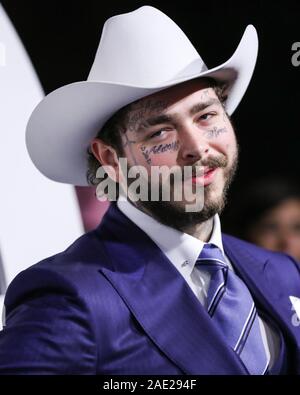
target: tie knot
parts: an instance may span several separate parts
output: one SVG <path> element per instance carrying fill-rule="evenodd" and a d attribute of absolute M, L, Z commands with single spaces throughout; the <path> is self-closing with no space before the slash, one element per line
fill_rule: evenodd
<path fill-rule="evenodd" d="M 214 265 L 216 264 L 220 266 L 227 267 L 226 261 L 224 256 L 222 252 L 216 245 L 208 243 L 207 243 L 205 244 L 204 244 L 203 248 L 197 260 L 198 265 L 199 264 L 210 264 Z"/>

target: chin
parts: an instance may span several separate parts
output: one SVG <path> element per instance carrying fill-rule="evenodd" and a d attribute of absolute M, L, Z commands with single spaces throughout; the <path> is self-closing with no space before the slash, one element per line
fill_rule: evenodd
<path fill-rule="evenodd" d="M 204 196 L 205 200 L 210 199 L 210 200 L 214 200 L 222 198 L 224 191 L 224 184 L 223 182 L 221 187 L 219 183 L 213 183 L 205 187 L 204 192 Z"/>
<path fill-rule="evenodd" d="M 226 201 L 226 195 L 223 187 L 216 187 L 214 188 L 211 184 L 206 191 L 205 189 L 204 204 L 204 206 L 211 206 L 220 207 L 220 212 L 222 211 L 225 205 Z"/>

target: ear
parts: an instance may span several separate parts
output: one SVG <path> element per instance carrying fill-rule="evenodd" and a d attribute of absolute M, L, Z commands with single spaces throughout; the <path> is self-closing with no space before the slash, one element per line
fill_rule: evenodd
<path fill-rule="evenodd" d="M 104 166 L 105 170 L 108 174 L 110 178 L 119 183 L 119 176 L 120 178 L 119 169 L 119 162 L 117 153 L 113 147 L 105 143 L 101 140 L 95 137 L 91 142 L 90 146 L 93 154 L 98 161 L 100 165 Z"/>

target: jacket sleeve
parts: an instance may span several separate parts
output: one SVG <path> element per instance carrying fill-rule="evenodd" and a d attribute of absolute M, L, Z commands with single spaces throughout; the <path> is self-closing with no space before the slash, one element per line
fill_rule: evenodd
<path fill-rule="evenodd" d="M 96 374 L 96 350 L 95 339 L 92 329 L 88 310 L 71 283 L 62 276 L 49 270 L 31 268 L 24 271 L 15 278 L 9 287 L 5 298 L 4 327 L 0 334 L 0 374 Z"/>

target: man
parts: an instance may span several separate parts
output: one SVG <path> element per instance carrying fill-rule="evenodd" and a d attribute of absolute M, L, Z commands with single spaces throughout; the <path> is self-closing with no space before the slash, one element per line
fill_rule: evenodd
<path fill-rule="evenodd" d="M 226 191 L 237 167 L 238 147 L 229 115 L 234 111 L 246 90 L 254 68 L 257 50 L 256 30 L 249 26 L 233 56 L 225 64 L 209 70 L 181 30 L 166 15 L 151 7 L 143 7 L 133 12 L 111 18 L 105 24 L 99 48 L 87 82 L 75 83 L 59 89 L 45 98 L 32 114 L 27 131 L 27 146 L 32 159 L 41 172 L 53 179 L 78 185 L 86 184 L 86 176 L 97 184 L 95 172 L 100 165 L 104 166 L 110 178 L 120 185 L 120 196 L 117 203 L 113 202 L 99 227 L 79 239 L 64 252 L 46 259 L 17 276 L 9 288 L 6 297 L 6 325 L 0 336 L 0 373 L 76 374 L 279 374 L 300 372 L 300 334 L 292 304 L 300 297 L 298 265 L 287 255 L 267 251 L 221 233 L 218 214 L 224 206 Z M 123 156 L 129 170 L 143 167 L 144 186 L 157 187 L 151 170 L 156 166 L 176 167 L 175 174 L 186 167 L 191 170 L 186 178 L 182 172 L 179 178 L 168 176 L 158 185 L 162 193 L 168 180 L 172 192 L 191 190 L 180 199 L 160 200 L 135 199 L 141 191 L 123 196 L 134 183 L 119 164 Z M 200 209 L 188 209 L 200 195 Z M 88 170 L 86 162 L 86 149 L 90 152 Z"/>

